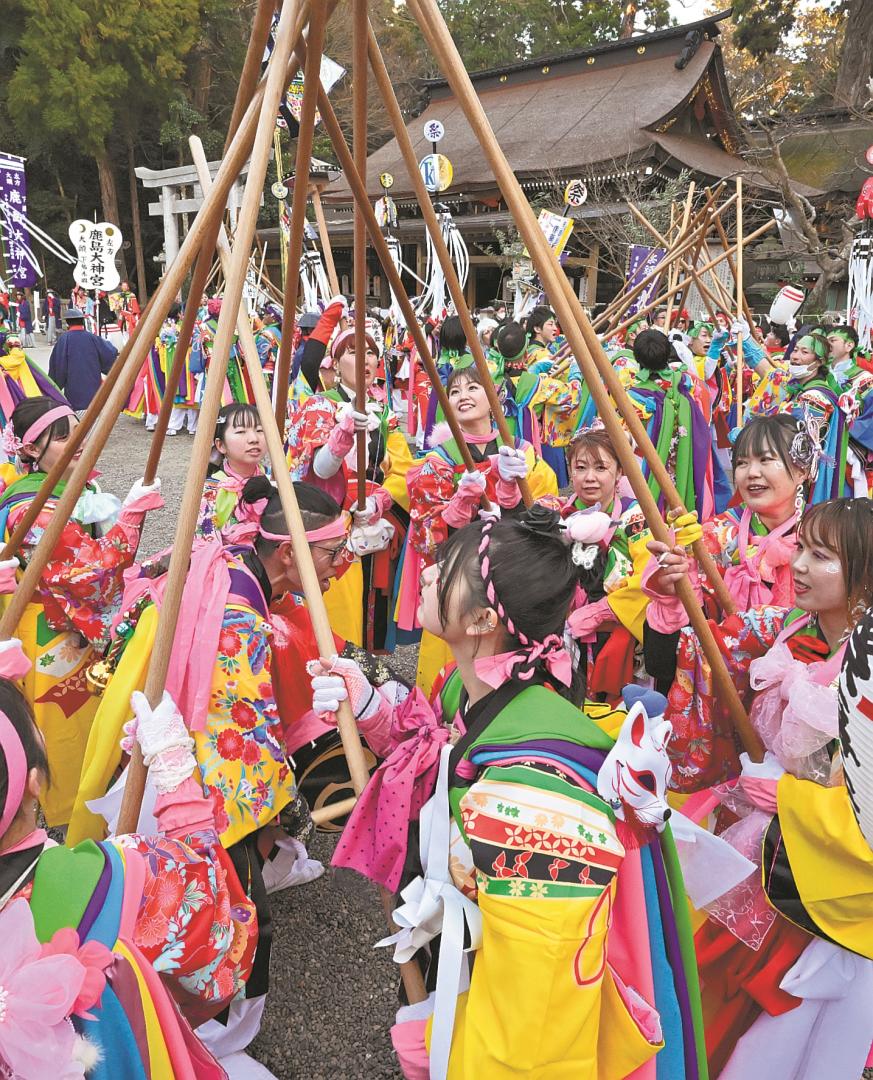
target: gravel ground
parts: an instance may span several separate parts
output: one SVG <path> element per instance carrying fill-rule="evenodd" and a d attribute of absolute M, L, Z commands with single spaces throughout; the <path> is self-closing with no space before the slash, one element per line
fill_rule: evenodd
<path fill-rule="evenodd" d="M 328 866 L 335 841 L 334 835 L 320 834 L 310 852 L 328 867 L 323 877 L 314 883 L 289 889 L 273 897 L 274 933 L 270 990 L 261 1033 L 250 1051 L 281 1080 L 333 1080 L 337 1078 L 400 1078 L 388 1033 L 394 1017 L 398 981 L 389 951 L 371 948 L 386 932 L 376 888 L 348 870 L 333 871 Z M 140 554 L 148 555 L 171 545 L 193 439 L 185 434 L 166 441 L 159 473 L 167 509 L 148 516 Z M 121 416 L 100 460 L 101 485 L 122 498 L 142 474 L 150 443 L 142 423 Z M 414 678 L 414 650 L 406 649 L 397 665 Z"/>

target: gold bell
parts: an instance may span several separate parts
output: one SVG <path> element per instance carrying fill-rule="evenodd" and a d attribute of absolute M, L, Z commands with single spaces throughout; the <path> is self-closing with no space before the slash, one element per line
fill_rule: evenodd
<path fill-rule="evenodd" d="M 104 658 L 93 663 L 86 669 L 85 678 L 91 693 L 98 697 L 102 696 L 108 684 L 113 673 L 111 665 Z"/>

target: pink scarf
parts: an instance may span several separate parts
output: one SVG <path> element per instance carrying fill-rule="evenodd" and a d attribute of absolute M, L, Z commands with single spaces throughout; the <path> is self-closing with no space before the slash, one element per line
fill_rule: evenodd
<path fill-rule="evenodd" d="M 747 506 L 743 512 L 739 527 L 738 540 L 738 564 L 727 569 L 725 576 L 725 583 L 740 612 L 756 607 L 771 605 L 791 608 L 794 602 L 793 587 L 789 564 L 794 548 L 792 540 L 785 538 L 795 529 L 796 519 L 792 516 L 765 536 L 754 538 L 756 550 L 754 555 L 748 555 L 749 536 L 752 513 Z M 761 578 L 760 569 L 765 554 L 769 566 L 774 572 L 774 582 L 772 588 L 766 585 Z"/>
<path fill-rule="evenodd" d="M 190 731 L 202 731 L 206 726 L 214 667 L 218 651 L 218 642 L 230 587 L 230 574 L 223 547 L 217 540 L 200 538 L 194 540 L 187 581 L 197 585 L 193 588 L 186 588 L 178 620 L 166 682 L 166 687 L 177 704 Z M 147 595 L 160 611 L 168 575 L 157 578 L 141 577 L 138 565 L 124 572 L 125 587 L 120 612 L 126 612 L 142 596 Z"/>
<path fill-rule="evenodd" d="M 441 726 L 421 691 L 415 688 L 392 719 L 392 736 L 399 744 L 376 771 L 358 801 L 343 832 L 332 859 L 332 865 L 351 868 L 393 892 L 399 887 L 407 850 L 409 822 L 417 818 L 424 804 L 433 792 L 439 765 L 440 750 L 449 738 L 448 730 Z"/>

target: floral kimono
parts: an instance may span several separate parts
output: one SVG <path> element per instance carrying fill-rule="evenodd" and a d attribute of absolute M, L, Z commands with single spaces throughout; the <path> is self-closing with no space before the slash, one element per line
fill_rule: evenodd
<path fill-rule="evenodd" d="M 705 545 L 722 572 L 738 611 L 770 605 L 792 607 L 794 600 L 794 590 L 790 564 L 794 551 L 796 520 L 794 515 L 771 532 L 754 512 L 741 505 L 724 512 L 703 525 Z M 701 582 L 712 605 L 711 614 L 715 619 L 720 616 L 706 582 Z"/>
<path fill-rule="evenodd" d="M 245 403 L 252 403 L 254 398 L 236 334 L 234 333 L 227 369 L 221 405 L 226 405 L 234 402 Z M 206 372 L 211 361 L 213 344 L 218 325 L 218 316 L 211 316 L 199 323 L 192 338 L 192 363 L 196 370 Z"/>
<path fill-rule="evenodd" d="M 42 573 L 38 589 L 26 607 L 15 633 L 33 664 L 21 686 L 33 710 L 36 722 L 45 739 L 52 780 L 40 800 L 48 825 L 64 825 L 70 818 L 89 732 L 98 704 L 86 679 L 90 668 L 100 657 L 109 639 L 110 623 L 122 599 L 122 572 L 133 563 L 139 541 L 139 527 L 118 522 L 102 535 L 99 523 L 108 507 L 117 512 L 118 502 L 89 485 L 63 530 L 59 543 Z M 7 488 L 0 501 L 0 531 L 7 542 L 45 479 L 44 472 L 26 474 Z M 63 481 L 58 484 L 22 543 L 21 556 L 24 564 L 38 542 L 66 485 Z M 92 522 L 84 525 L 75 515 Z"/>
<path fill-rule="evenodd" d="M 535 363 L 515 381 L 514 399 L 518 408 L 530 410 L 538 426 L 538 437 L 544 461 L 554 470 L 560 487 L 566 486 L 569 480 L 564 449 L 571 442 L 578 425 L 578 416 L 583 398 L 583 383 L 577 367 L 572 362 L 563 378 L 555 378 L 548 374 L 552 356 L 548 354 L 548 363 Z"/>
<path fill-rule="evenodd" d="M 67 1071 L 73 1030 L 100 1051 L 100 1060 L 87 1074 L 93 1080 L 108 1080 L 112 1077 L 185 1077 L 214 1080 L 225 1075 L 188 1026 L 197 1026 L 226 1006 L 250 976 L 259 931 L 254 906 L 245 895 L 227 853 L 222 849 L 210 820 L 210 807 L 192 780 L 186 780 L 176 791 L 158 797 L 155 811 L 162 833 L 153 836 L 127 835 L 100 842 L 86 841 L 73 849 L 58 846 L 40 829 L 0 856 L 0 929 L 6 942 L 0 969 L 11 961 L 20 987 L 30 963 L 32 984 L 26 1000 L 15 1001 L 15 983 L 3 978 L 9 988 L 4 999 L 13 1027 L 0 1036 L 0 1071 L 5 1076 L 3 1047 L 23 1008 L 34 1010 L 40 1018 L 39 1039 L 29 1045 L 13 1047 L 30 1059 L 31 1075 L 60 1076 L 85 1075 Z M 75 958 L 89 969 L 90 1010 L 77 1003 L 63 1008 L 63 981 L 56 986 L 38 951 L 39 944 L 70 966 Z M 62 1022 L 71 1013 L 72 1029 Z"/>
<path fill-rule="evenodd" d="M 389 549 L 363 557 L 332 583 L 325 596 L 332 627 L 346 640 L 372 651 L 386 651 L 391 645 L 389 632 L 391 596 L 399 557 L 407 527 L 409 502 L 406 487 L 406 475 L 412 464 L 412 456 L 390 403 L 377 386 L 370 389 L 370 400 L 380 406 L 379 426 L 368 435 L 368 492 L 378 485 L 391 495 L 392 507 L 387 516 L 396 529 Z M 325 480 L 315 474 L 312 464 L 316 451 L 327 442 L 334 427 L 339 408 L 353 401 L 353 392 L 339 384 L 335 389 L 308 397 L 294 413 L 287 429 L 287 460 L 292 479 L 310 482 L 327 491 L 341 505 L 348 508 L 356 501 L 357 445 L 353 446 L 339 470 L 333 477 Z"/>
<path fill-rule="evenodd" d="M 65 397 L 50 378 L 34 363 L 29 359 L 21 348 L 15 347 L 7 353 L 0 353 L 0 423 L 4 428 L 11 420 L 12 412 L 17 404 L 26 398 L 44 395 L 53 398 L 61 404 L 67 404 Z"/>
<path fill-rule="evenodd" d="M 618 700 L 623 687 L 633 681 L 637 643 L 643 641 L 643 627 L 648 599 L 640 588 L 641 578 L 650 558 L 646 544 L 652 537 L 637 501 L 618 498 L 612 506 L 604 510 L 613 520 L 612 526 L 577 570 L 583 602 L 575 604 L 567 626 L 581 650 L 581 665 L 586 674 L 586 694 L 595 701 L 603 694 L 610 700 Z M 569 498 L 561 507 L 562 518 L 587 508 L 577 498 Z"/>
<path fill-rule="evenodd" d="M 195 534 L 207 537 L 214 536 L 221 538 L 224 531 L 238 524 L 236 512 L 242 490 L 249 477 L 236 474 L 225 460 L 222 468 L 208 476 L 205 481 Z M 260 466 L 257 475 L 262 475 L 266 471 Z"/>
<path fill-rule="evenodd" d="M 434 448 L 410 470 L 407 479 L 410 514 L 409 536 L 403 552 L 396 609 L 397 624 L 402 631 L 418 630 L 416 614 L 419 596 L 421 572 L 434 561 L 436 550 L 448 537 L 453 528 L 442 517 L 454 495 L 461 477 L 466 470 L 459 448 L 453 439 L 449 438 Z M 477 470 L 486 474 L 485 493 L 493 505 L 499 505 L 496 459 L 502 439 L 495 429 L 485 437 L 468 436 L 466 441 Z M 558 485 L 552 468 L 536 455 L 531 445 L 516 437 L 515 448 L 524 450 L 528 466 L 528 481 L 534 500 L 557 496 Z M 422 634 L 418 666 L 417 685 L 427 693 L 438 671 L 448 662 L 449 654 L 442 642 L 426 632 Z M 522 505 L 517 487 L 512 485 L 515 503 L 502 509 L 508 513 Z"/>

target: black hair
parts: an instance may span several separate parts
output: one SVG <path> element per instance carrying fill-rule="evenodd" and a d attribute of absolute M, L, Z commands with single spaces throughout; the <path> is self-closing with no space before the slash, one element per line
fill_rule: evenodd
<path fill-rule="evenodd" d="M 770 323 L 769 331 L 779 342 L 784 349 L 787 346 L 790 339 L 790 333 L 786 325 L 775 323 Z"/>
<path fill-rule="evenodd" d="M 261 420 L 257 407 L 247 403 L 233 402 L 222 407 L 217 418 L 214 436 L 214 441 L 225 441 L 225 437 L 228 427 L 234 427 L 240 425 L 247 429 L 261 427 Z M 211 461 L 208 467 L 207 476 L 212 475 L 221 469 L 221 461 Z"/>
<path fill-rule="evenodd" d="M 555 319 L 554 313 L 548 306 L 540 305 L 534 308 L 527 317 L 526 324 L 526 329 L 528 334 L 532 339 L 536 337 L 537 332 L 542 329 L 545 323 L 551 319 Z"/>
<path fill-rule="evenodd" d="M 454 367 L 450 373 L 446 382 L 446 392 L 448 393 L 454 384 L 462 379 L 467 382 L 472 382 L 480 385 L 484 385 L 483 381 L 475 364 L 463 365 L 465 366 Z"/>
<path fill-rule="evenodd" d="M 24 751 L 27 771 L 36 768 L 45 776 L 46 784 L 49 780 L 49 767 L 45 747 L 36 727 L 31 708 L 24 696 L 14 683 L 4 678 L 0 678 L 0 709 L 8 718 L 20 740 Z M 0 808 L 4 807 L 7 796 L 9 780 L 8 764 L 1 748 L 0 751 Z"/>
<path fill-rule="evenodd" d="M 59 406 L 58 401 L 45 395 L 23 399 L 16 405 L 12 413 L 11 419 L 14 435 L 20 441 L 34 423 L 49 412 Z M 56 438 L 65 439 L 71 434 L 70 416 L 64 416 L 52 422 L 38 438 L 36 444 L 40 450 L 37 458 L 29 458 L 21 451 L 19 455 L 22 461 L 36 466 L 51 441 Z"/>
<path fill-rule="evenodd" d="M 648 329 L 642 331 L 636 335 L 632 348 L 634 357 L 641 367 L 651 372 L 658 372 L 668 368 L 670 362 L 675 356 L 672 344 L 665 334 L 657 330 Z"/>
<path fill-rule="evenodd" d="M 342 509 L 334 499 L 320 488 L 305 482 L 294 482 L 294 488 L 304 525 L 307 531 L 319 528 L 335 520 L 340 514 Z M 261 520 L 266 531 L 279 535 L 287 534 L 287 524 L 278 491 L 266 476 L 260 475 L 249 478 L 244 486 L 240 498 L 243 503 L 252 504 L 267 498 L 267 505 L 262 515 Z M 271 553 L 278 547 L 278 542 L 258 536 L 255 542 L 255 549 L 260 558 Z"/>
<path fill-rule="evenodd" d="M 451 315 L 444 320 L 440 329 L 439 338 L 441 352 L 447 350 L 462 353 L 468 350 L 468 344 L 459 315 Z"/>
<path fill-rule="evenodd" d="M 792 416 L 785 413 L 769 416 L 756 416 L 750 419 L 739 432 L 732 448 L 732 465 L 735 469 L 737 461 L 749 457 L 759 457 L 768 452 L 776 454 L 789 473 L 800 466 L 790 457 L 792 444 L 798 433 L 798 421 Z"/>
<path fill-rule="evenodd" d="M 569 548 L 556 527 L 546 531 L 531 531 L 530 522 L 550 512 L 535 508 L 514 518 L 504 517 L 492 525 L 488 548 L 490 576 L 496 595 L 514 624 L 529 640 L 541 642 L 551 635 L 563 636 L 565 621 L 575 592 L 577 579 Z M 484 522 L 474 522 L 452 534 L 437 552 L 440 574 L 437 590 L 439 619 L 442 625 L 447 624 L 450 599 L 461 581 L 467 586 L 467 613 L 475 607 L 494 606 L 488 600 L 482 574 L 479 552 Z M 563 695 L 578 703 L 583 697 L 582 677 L 576 672 L 570 689 L 557 682 L 556 687 Z M 520 647 L 520 640 L 510 635 L 504 624 L 508 651 Z"/>
<path fill-rule="evenodd" d="M 859 341 L 858 333 L 853 326 L 840 324 L 826 327 L 824 332 L 829 336 L 838 333 L 847 335 L 852 343 L 853 348 L 857 348 Z"/>
<path fill-rule="evenodd" d="M 492 338 L 493 344 L 505 359 L 511 359 L 519 355 L 525 347 L 526 341 L 526 334 L 524 328 L 518 323 L 514 321 L 507 321 L 496 330 Z"/>

